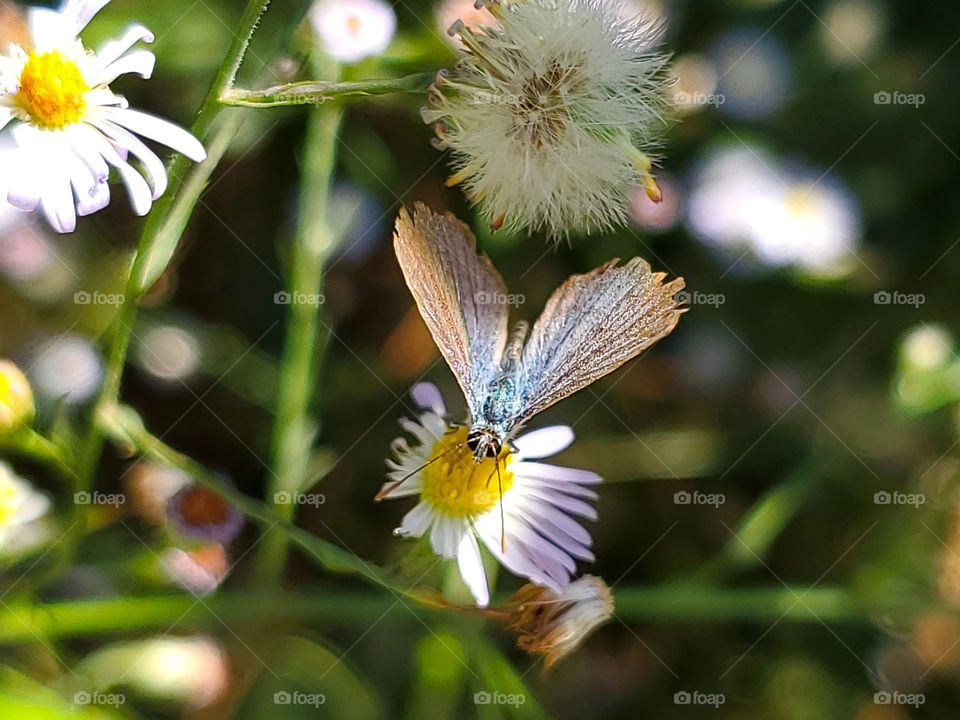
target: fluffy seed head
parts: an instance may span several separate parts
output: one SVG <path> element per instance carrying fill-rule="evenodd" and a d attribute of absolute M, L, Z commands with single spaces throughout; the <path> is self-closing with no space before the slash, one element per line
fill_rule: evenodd
<path fill-rule="evenodd" d="M 608 229 L 626 221 L 627 195 L 632 186 L 643 185 L 652 198 L 660 195 L 650 173 L 650 153 L 666 126 L 666 56 L 655 50 L 660 28 L 642 15 L 628 20 L 616 0 L 519 0 L 489 6 L 498 21 L 495 27 L 469 28 L 458 22 L 449 30 L 465 45 L 455 75 L 440 74 L 430 93 L 431 106 L 422 111 L 425 122 L 434 123 L 440 146 L 452 148 L 455 170 L 447 185 L 462 183 L 469 197 L 480 205 L 494 227 L 543 231 L 554 240 L 578 232 Z"/>

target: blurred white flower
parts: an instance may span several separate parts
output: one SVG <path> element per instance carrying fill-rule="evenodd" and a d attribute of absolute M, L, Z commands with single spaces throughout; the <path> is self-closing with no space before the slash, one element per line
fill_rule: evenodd
<path fill-rule="evenodd" d="M 706 242 L 726 249 L 736 260 L 749 252 L 762 264 L 772 266 L 793 266 L 818 276 L 831 277 L 846 274 L 853 268 L 854 255 L 861 235 L 861 220 L 856 203 L 848 191 L 832 178 L 819 173 L 785 166 L 759 148 L 725 148 L 711 156 L 695 174 L 688 204 L 688 218 L 692 231 Z"/>
<path fill-rule="evenodd" d="M 183 383 L 191 377 L 199 368 L 201 357 L 201 346 L 195 335 L 186 329 L 175 325 L 158 325 L 145 331 L 136 346 L 136 356 L 140 365 L 155 378 L 167 382 Z"/>
<path fill-rule="evenodd" d="M 73 232 L 77 215 L 84 216 L 104 208 L 110 201 L 108 179 L 111 165 L 116 169 L 126 187 L 135 213 L 143 216 L 167 187 L 166 169 L 160 159 L 138 138 L 138 134 L 173 148 L 195 161 L 203 161 L 206 151 L 192 135 L 169 122 L 129 108 L 125 99 L 111 91 L 108 85 L 121 75 L 135 73 L 149 79 L 156 59 L 145 49 L 130 50 L 139 40 L 151 42 L 154 36 L 142 25 L 131 25 L 120 38 L 106 43 L 95 53 L 88 51 L 76 36 L 109 0 L 66 0 L 59 11 L 35 7 L 29 12 L 30 49 L 11 43 L 8 55 L 0 55 L 0 128 L 12 122 L 11 135 L 19 150 L 12 156 L 7 200 L 25 212 L 39 207 L 57 232 Z M 145 178 L 128 161 L 128 153 L 141 161 Z"/>
<path fill-rule="evenodd" d="M 195 710 L 211 705 L 223 696 L 229 688 L 231 676 L 227 655 L 214 639 L 202 636 L 190 637 L 165 637 L 128 643 L 104 651 L 112 661 L 102 666 L 115 673 L 117 667 L 124 667 L 124 682 L 136 690 L 157 699 L 179 702 Z"/>
<path fill-rule="evenodd" d="M 467 442 L 467 427 L 447 424 L 444 403 L 436 387 L 425 382 L 413 388 L 413 401 L 424 410 L 418 421 L 402 420 L 401 426 L 416 438 L 413 447 L 402 437 L 392 443 L 396 461 L 388 461 L 390 482 L 385 484 L 376 498 L 396 498 L 419 495 L 419 502 L 403 519 L 395 534 L 406 537 L 419 537 L 429 533 L 431 547 L 440 557 L 457 559 L 460 575 L 480 608 L 489 603 L 489 590 L 477 539 L 511 572 L 559 593 L 567 586 L 576 567 L 575 558 L 592 562 L 591 537 L 575 518 L 596 519 L 596 511 L 589 503 L 598 497 L 589 486 L 601 482 L 600 476 L 588 471 L 529 461 L 558 453 L 571 444 L 575 436 L 569 427 L 555 426 L 530 432 L 514 440 L 511 448 L 505 447 L 495 463 L 490 457 L 477 466 Z"/>
<path fill-rule="evenodd" d="M 199 596 L 205 596 L 215 591 L 225 579 L 229 569 L 229 563 L 226 549 L 220 544 L 214 543 L 189 551 L 178 548 L 170 548 L 161 556 L 161 565 L 169 578 L 192 594 Z"/>
<path fill-rule="evenodd" d="M 421 110 L 425 122 L 434 124 L 439 146 L 452 148 L 455 170 L 447 185 L 464 184 L 468 197 L 479 205 L 495 230 L 503 225 L 515 230 L 545 231 L 553 240 L 571 233 L 608 229 L 626 222 L 629 190 L 640 183 L 653 198 L 661 196 L 652 175 L 650 154 L 665 126 L 666 56 L 656 51 L 659 27 L 642 15 L 624 19 L 620 4 L 609 0 L 526 0 L 486 6 L 497 16 L 498 27 L 475 31 L 460 21 L 450 29 L 464 44 L 455 75 L 440 73 L 430 93 L 431 107 Z"/>
<path fill-rule="evenodd" d="M 47 512 L 50 506 L 48 498 L 35 490 L 28 482 L 17 475 L 6 463 L 0 462 L 0 552 L 8 551 L 11 544 L 17 542 L 28 530 L 27 526 L 35 522 Z"/>
<path fill-rule="evenodd" d="M 371 55 L 382 53 L 389 45 L 396 31 L 397 18 L 393 8 L 381 0 L 319 0 L 309 10 L 309 21 L 321 41 L 324 50 L 332 59 L 347 63 L 355 63 Z"/>
<path fill-rule="evenodd" d="M 92 397 L 100 386 L 103 375 L 103 368 L 100 358 L 88 340 L 78 335 L 66 335 L 54 340 L 46 342 L 38 348 L 30 373 L 37 395 L 48 401 L 61 401 L 71 404 L 79 404 Z"/>
<path fill-rule="evenodd" d="M 882 45 L 880 41 L 885 30 L 886 18 L 886 10 L 871 0 L 835 0 L 822 13 L 823 21 L 820 32 L 822 42 L 830 57 L 837 62 L 852 65 L 862 63 L 874 56 Z"/>

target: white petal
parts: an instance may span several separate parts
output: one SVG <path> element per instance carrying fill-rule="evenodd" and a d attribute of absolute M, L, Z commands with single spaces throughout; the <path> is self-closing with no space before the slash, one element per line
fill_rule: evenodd
<path fill-rule="evenodd" d="M 592 520 L 597 520 L 597 513 L 594 507 L 578 499 L 569 496 L 563 493 L 532 485 L 525 485 L 521 492 L 524 497 L 549 504 L 565 512 Z M 514 487 L 514 492 L 520 491 L 519 487 Z"/>
<path fill-rule="evenodd" d="M 34 49 L 40 52 L 46 52 L 62 48 L 75 40 L 77 34 L 73 27 L 73 23 L 61 13 L 50 9 L 33 7 L 28 14 L 28 22 L 30 35 Z"/>
<path fill-rule="evenodd" d="M 131 52 L 103 68 L 98 77 L 99 83 L 110 83 L 120 75 L 136 73 L 146 80 L 150 78 L 154 70 L 156 59 L 151 51 L 144 49 L 139 49 Z"/>
<path fill-rule="evenodd" d="M 138 134 L 163 144 L 179 152 L 196 162 L 202 162 L 206 157 L 206 152 L 201 143 L 187 131 L 167 121 L 139 111 L 128 109 L 111 109 L 106 118 Z"/>
<path fill-rule="evenodd" d="M 167 185 L 167 176 L 165 167 L 160 159 L 146 145 L 130 132 L 116 125 L 102 121 L 96 121 L 92 123 L 115 142 L 125 148 L 143 163 L 147 178 L 152 190 L 152 196 L 155 201 L 165 192 Z"/>
<path fill-rule="evenodd" d="M 39 191 L 36 185 L 25 178 L 18 178 L 16 186 L 9 189 L 6 196 L 7 202 L 16 209 L 26 212 L 30 212 L 36 209 L 40 201 L 40 196 Z"/>
<path fill-rule="evenodd" d="M 575 520 L 560 510 L 546 503 L 532 501 L 528 501 L 517 511 L 531 519 L 531 524 L 537 526 L 542 521 L 551 522 L 571 537 L 584 545 L 589 545 L 591 541 L 589 532 Z"/>
<path fill-rule="evenodd" d="M 466 531 L 459 519 L 438 515 L 430 532 L 430 543 L 435 553 L 445 558 L 452 558 L 456 556 L 462 536 Z"/>
<path fill-rule="evenodd" d="M 421 502 L 405 515 L 400 526 L 395 532 L 399 535 L 405 537 L 420 537 L 425 533 L 434 517 L 434 512 L 432 506 L 425 502 Z"/>
<path fill-rule="evenodd" d="M 90 21 L 110 0 L 66 0 L 60 11 L 65 19 L 71 23 L 74 35 L 76 35 L 88 25 Z"/>
<path fill-rule="evenodd" d="M 0 131 L 11 121 L 12 117 L 12 113 L 10 109 L 5 107 L 0 107 Z"/>
<path fill-rule="evenodd" d="M 589 549 L 593 540 L 582 526 L 574 525 L 581 531 L 576 537 L 550 520 L 528 513 L 525 508 L 516 508 L 509 511 L 511 515 L 535 528 L 542 535 L 569 554 L 580 559 L 594 561 L 594 555 Z"/>
<path fill-rule="evenodd" d="M 472 532 L 466 532 L 460 542 L 457 552 L 457 560 L 460 574 L 475 600 L 478 607 L 486 607 L 489 603 L 489 592 L 481 555 L 476 539 Z"/>
<path fill-rule="evenodd" d="M 152 204 L 152 193 L 144 178 L 133 168 L 124 162 L 116 166 L 127 189 L 132 208 L 138 216 L 144 216 L 150 211 Z"/>
<path fill-rule="evenodd" d="M 127 28 L 119 39 L 105 42 L 96 53 L 96 57 L 102 68 L 116 61 L 134 45 L 141 40 L 151 43 L 155 40 L 152 32 L 144 26 L 137 24 Z"/>
<path fill-rule="evenodd" d="M 571 427 L 559 425 L 540 429 L 527 433 L 513 441 L 519 457 L 528 458 L 541 458 L 556 454 L 567 448 L 574 441 L 574 433 Z"/>
<path fill-rule="evenodd" d="M 437 415 L 442 417 L 446 415 L 445 405 L 441 394 L 437 387 L 432 383 L 425 382 L 416 384 L 411 391 L 411 397 L 414 402 L 419 408 L 431 410 Z"/>
<path fill-rule="evenodd" d="M 43 212 L 50 225 L 59 233 L 72 233 L 76 227 L 76 215 L 73 195 L 69 178 L 60 168 L 56 168 L 45 178 L 41 192 L 40 204 Z"/>
<path fill-rule="evenodd" d="M 23 524 L 34 521 L 46 514 L 50 506 L 50 500 L 46 496 L 34 491 L 30 489 L 29 493 L 17 509 L 17 515 L 16 519 L 18 523 Z"/>
<path fill-rule="evenodd" d="M 545 481 L 552 481 L 556 483 L 593 485 L 602 482 L 602 477 L 590 471 L 541 463 L 521 462 L 511 464 L 511 471 L 518 475 Z"/>
<path fill-rule="evenodd" d="M 70 165 L 70 177 L 75 199 L 76 209 L 79 216 L 87 216 L 105 207 L 109 202 L 109 191 L 105 182 L 101 182 L 91 171 L 89 167 L 78 157 L 74 155 L 69 161 Z"/>

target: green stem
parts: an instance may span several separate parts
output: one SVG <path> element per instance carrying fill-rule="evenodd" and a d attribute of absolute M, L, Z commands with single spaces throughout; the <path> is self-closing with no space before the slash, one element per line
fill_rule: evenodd
<path fill-rule="evenodd" d="M 676 583 L 678 584 L 621 589 L 615 593 L 615 614 L 622 619 L 653 621 L 690 622 L 716 621 L 773 622 L 779 619 L 786 622 L 835 622 L 868 623 L 881 615 L 893 615 L 908 619 L 930 608 L 931 602 L 918 602 L 911 606 L 893 596 L 870 602 L 844 588 L 820 586 L 816 587 L 728 588 L 696 583 Z"/>
<path fill-rule="evenodd" d="M 358 96 L 362 97 L 409 92 L 424 92 L 436 77 L 436 72 L 415 74 L 395 79 L 378 79 L 346 82 L 306 81 L 285 84 L 260 90 L 251 90 L 230 88 L 221 96 L 220 101 L 226 105 L 245 107 L 267 108 L 303 105 L 319 105 L 331 100 Z"/>
<path fill-rule="evenodd" d="M 325 264 L 338 242 L 329 224 L 328 201 L 336 165 L 338 139 L 343 117 L 342 103 L 315 107 L 309 114 L 305 146 L 296 237 L 293 242 L 288 285 L 290 300 L 287 315 L 286 334 L 281 365 L 272 447 L 271 473 L 267 483 L 267 499 L 280 517 L 287 521 L 293 520 L 296 504 L 280 501 L 284 494 L 290 496 L 307 489 L 311 452 L 317 428 L 310 414 L 318 372 L 318 336 Z M 256 578 L 261 587 L 272 587 L 281 581 L 287 555 L 287 535 L 275 533 L 266 537 L 259 548 L 256 567 Z"/>
<path fill-rule="evenodd" d="M 284 538 L 283 549 L 291 541 L 328 571 L 358 575 L 380 587 L 388 589 L 395 596 L 404 595 L 421 602 L 428 599 L 417 591 L 396 585 L 382 569 L 333 544 L 329 543 L 294 525 L 289 518 L 276 512 L 285 505 L 270 507 L 236 490 L 195 460 L 176 451 L 148 432 L 136 411 L 128 406 L 112 406 L 103 409 L 97 419 L 99 427 L 117 444 L 157 462 L 178 468 L 202 485 L 217 493 L 238 507 L 249 517 L 263 527 L 266 534 L 263 543 L 278 535 Z"/>
<path fill-rule="evenodd" d="M 255 594 L 246 591 L 222 592 L 200 601 L 189 595 L 169 595 L 70 601 L 38 605 L 7 603 L 0 609 L 0 643 L 31 643 L 40 638 L 88 637 L 111 633 L 127 633 L 151 629 L 168 630 L 174 623 L 179 628 L 200 626 L 218 627 L 221 620 L 234 628 L 237 624 L 267 621 L 317 621 L 338 627 L 347 622 L 369 623 L 390 610 L 397 601 L 389 595 L 341 591 L 297 595 Z M 410 607 L 420 613 L 425 609 L 411 602 Z M 402 612 L 397 614 L 415 621 L 414 615 Z"/>
<path fill-rule="evenodd" d="M 124 301 L 112 326 L 112 339 L 105 381 L 94 412 L 116 403 L 137 310 L 137 301 L 168 264 L 190 212 L 199 198 L 199 193 L 186 193 L 186 199 L 176 205 L 189 160 L 178 154 L 169 167 L 169 184 L 166 194 L 154 205 L 140 238 L 128 280 Z M 206 141 L 220 108 L 218 99 L 233 83 L 255 28 L 270 0 L 249 0 L 231 44 L 191 131 L 199 140 Z M 91 486 L 105 441 L 95 422 L 90 426 L 78 457 L 77 474 L 77 490 L 87 490 Z M 187 185 L 203 185 L 226 148 L 226 143 L 219 136 L 204 162 L 193 167 Z M 174 228 L 179 232 L 168 232 L 170 216 L 184 219 Z M 77 532 L 82 535 L 86 524 L 80 521 L 77 525 Z M 84 508 L 78 507 L 78 520 L 85 518 Z M 190 209 L 182 207 L 190 202 Z"/>
<path fill-rule="evenodd" d="M 24 428 L 14 434 L 0 437 L 0 450 L 11 453 L 22 455 L 49 466 L 65 476 L 73 479 L 73 460 L 70 453 L 70 448 L 62 445 L 41 435 L 31 428 Z"/>
<path fill-rule="evenodd" d="M 93 636 L 150 629 L 169 629 L 171 625 L 221 627 L 224 622 L 231 624 L 288 621 L 311 621 L 338 627 L 347 622 L 373 622 L 396 605 L 396 599 L 386 594 L 343 591 L 288 594 L 223 591 L 201 601 L 187 594 L 86 600 L 40 604 L 9 602 L 0 609 L 0 643 L 33 643 L 39 638 L 50 639 Z M 889 602 L 870 607 L 850 591 L 836 587 L 751 588 L 743 589 L 686 585 L 621 589 L 616 592 L 616 613 L 619 620 L 635 622 L 746 622 L 767 624 L 779 619 L 784 623 L 827 623 L 870 624 L 874 617 L 895 613 L 908 618 L 921 611 L 922 607 L 908 608 Z M 440 608 L 410 604 L 415 613 L 440 612 Z M 415 618 L 402 612 L 397 617 Z"/>

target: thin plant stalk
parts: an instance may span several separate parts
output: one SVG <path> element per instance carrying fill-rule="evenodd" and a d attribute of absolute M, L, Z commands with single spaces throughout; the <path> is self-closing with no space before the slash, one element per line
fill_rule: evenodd
<path fill-rule="evenodd" d="M 290 499 L 307 488 L 311 451 L 317 430 L 310 407 L 314 397 L 318 372 L 318 339 L 322 299 L 324 266 L 339 242 L 329 222 L 328 204 L 337 157 L 337 149 L 344 108 L 340 102 L 315 106 L 309 113 L 305 145 L 297 225 L 290 262 L 288 287 L 289 301 L 273 436 L 271 471 L 267 484 L 267 502 L 272 504 L 277 514 L 287 522 L 293 519 L 296 506 Z M 261 586 L 273 586 L 280 581 L 287 558 L 288 537 L 284 534 L 272 533 L 263 538 L 256 563 L 256 577 Z M 330 75 L 339 76 L 339 68 L 326 70 Z"/>

